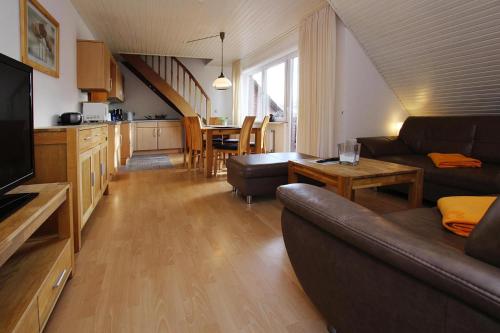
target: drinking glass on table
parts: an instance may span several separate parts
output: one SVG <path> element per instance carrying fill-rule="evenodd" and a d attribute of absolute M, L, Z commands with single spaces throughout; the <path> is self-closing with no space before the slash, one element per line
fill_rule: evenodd
<path fill-rule="evenodd" d="M 345 143 L 338 144 L 338 151 L 340 164 L 351 165 L 355 166 L 359 163 L 361 144 L 351 140 L 350 140 Z"/>

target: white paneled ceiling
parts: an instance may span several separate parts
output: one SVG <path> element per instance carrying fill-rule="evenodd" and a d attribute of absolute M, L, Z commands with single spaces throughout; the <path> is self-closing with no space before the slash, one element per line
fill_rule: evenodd
<path fill-rule="evenodd" d="M 220 64 L 220 40 L 212 39 L 190 44 L 184 43 L 188 40 L 216 34 L 223 30 L 227 33 L 224 46 L 227 62 L 244 57 L 294 29 L 300 22 L 302 18 L 326 3 L 325 0 L 72 0 L 74 5 L 97 38 L 105 40 L 114 53 L 124 53 L 150 54 L 211 59 L 216 59 Z"/>
<path fill-rule="evenodd" d="M 494 0 L 339 0 L 330 0 L 340 18 L 350 28 L 380 72 L 411 114 L 463 114 L 470 113 L 479 114 L 500 113 L 500 0 Z"/>

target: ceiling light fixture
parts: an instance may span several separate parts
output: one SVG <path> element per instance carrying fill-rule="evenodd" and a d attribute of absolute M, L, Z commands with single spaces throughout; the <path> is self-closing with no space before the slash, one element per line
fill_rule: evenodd
<path fill-rule="evenodd" d="M 220 32 L 221 46 L 222 51 L 221 64 L 221 71 L 220 75 L 213 83 L 213 87 L 218 90 L 226 90 L 232 87 L 232 84 L 230 80 L 224 76 L 223 70 L 224 62 L 224 49 L 223 44 L 225 36 L 225 32 Z"/>

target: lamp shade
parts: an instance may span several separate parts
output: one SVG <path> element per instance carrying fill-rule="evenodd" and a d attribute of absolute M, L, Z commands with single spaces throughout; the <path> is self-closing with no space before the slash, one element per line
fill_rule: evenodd
<path fill-rule="evenodd" d="M 227 78 L 221 73 L 221 74 L 213 83 L 213 87 L 218 90 L 226 90 L 232 87 L 232 85 L 231 81 Z"/>

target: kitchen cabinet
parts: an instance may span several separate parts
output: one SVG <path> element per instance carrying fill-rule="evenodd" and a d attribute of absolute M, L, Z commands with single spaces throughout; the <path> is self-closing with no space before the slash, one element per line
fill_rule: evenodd
<path fill-rule="evenodd" d="M 178 122 L 158 122 L 158 130 L 157 134 L 158 144 L 158 149 L 161 150 L 174 149 L 178 149 L 182 147 L 182 128 Z"/>
<path fill-rule="evenodd" d="M 152 128 L 153 127 L 137 127 L 136 132 L 137 130 L 137 150 L 141 151 L 146 150 L 157 150 L 158 148 L 157 139 L 156 135 L 157 129 L 156 127 Z"/>
<path fill-rule="evenodd" d="M 111 54 L 104 42 L 84 40 L 77 40 L 77 87 L 82 90 L 87 91 L 93 91 L 110 92 L 112 88 L 111 69 Z"/>
<path fill-rule="evenodd" d="M 108 98 L 108 100 L 115 102 L 124 102 L 124 91 L 123 76 L 120 69 L 119 64 L 111 57 L 111 80 L 112 86 Z"/>
<path fill-rule="evenodd" d="M 121 140 L 120 153 L 120 165 L 126 165 L 128 161 L 132 156 L 134 150 L 135 124 L 136 123 L 128 122 L 126 123 L 122 123 L 120 127 L 121 136 L 122 142 Z"/>
<path fill-rule="evenodd" d="M 136 145 L 135 150 L 139 151 L 156 150 L 177 150 L 182 149 L 182 127 L 180 121 L 149 121 L 145 122 L 136 122 Z"/>
<path fill-rule="evenodd" d="M 35 177 L 29 182 L 34 183 L 48 183 L 67 182 L 71 183 L 72 200 L 74 205 L 73 214 L 73 222 L 74 242 L 75 252 L 81 248 L 81 231 L 84 227 L 103 194 L 107 194 L 109 180 L 108 157 L 109 150 L 108 143 L 108 124 L 97 124 L 95 125 L 65 126 L 57 126 L 35 129 L 34 137 L 35 147 Z"/>
<path fill-rule="evenodd" d="M 116 62 L 114 58 L 110 57 L 110 67 L 111 87 L 110 91 L 100 91 L 94 90 L 89 92 L 89 101 L 94 102 L 111 102 L 120 103 L 124 102 L 124 80 L 119 66 Z"/>
<path fill-rule="evenodd" d="M 91 214 L 94 206 L 93 181 L 93 175 L 94 171 L 93 164 L 93 152 L 94 151 L 90 150 L 86 152 L 81 154 L 79 158 L 80 172 L 80 198 L 82 213 L 82 215 L 86 221 Z"/>
<path fill-rule="evenodd" d="M 107 163 L 108 173 L 110 177 L 114 176 L 116 173 L 120 164 L 121 156 L 121 146 L 122 142 L 121 129 L 121 124 L 110 124 L 108 127 L 108 149 L 110 150 L 107 156 L 108 156 Z"/>

